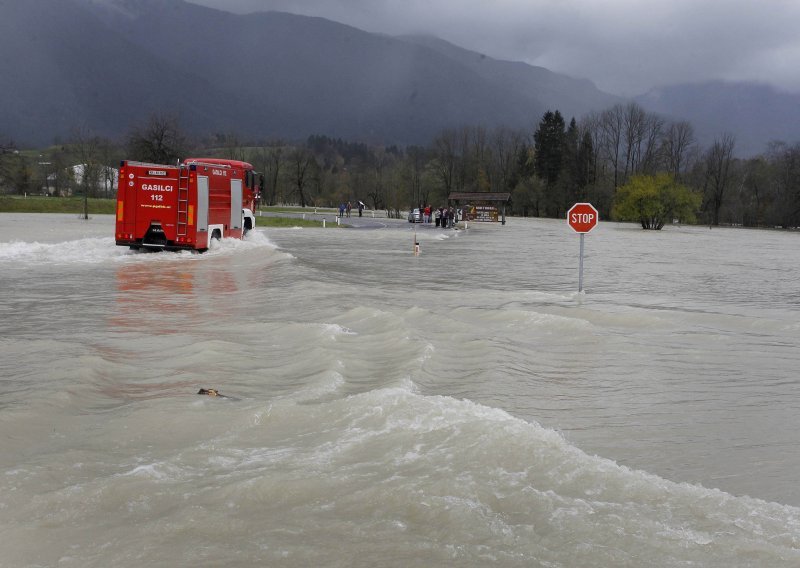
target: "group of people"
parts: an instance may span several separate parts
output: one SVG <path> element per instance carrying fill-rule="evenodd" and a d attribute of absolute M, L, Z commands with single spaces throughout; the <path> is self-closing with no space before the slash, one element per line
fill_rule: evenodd
<path fill-rule="evenodd" d="M 436 227 L 447 228 L 452 228 L 459 221 L 458 210 L 453 207 L 445 207 L 433 208 L 429 205 L 419 208 L 422 213 L 423 223 L 429 223 L 434 220 Z"/>
<path fill-rule="evenodd" d="M 349 201 L 345 203 L 343 201 L 339 206 L 339 217 L 350 217 L 352 208 L 353 208 L 352 203 Z M 359 217 L 362 217 L 365 205 L 360 199 L 357 203 Z"/>

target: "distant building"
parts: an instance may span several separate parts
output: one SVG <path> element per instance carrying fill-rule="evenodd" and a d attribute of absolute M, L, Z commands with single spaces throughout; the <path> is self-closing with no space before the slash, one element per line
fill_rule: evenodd
<path fill-rule="evenodd" d="M 77 193 L 82 193 L 83 187 L 84 173 L 87 167 L 83 164 L 77 164 L 66 168 L 66 175 L 69 179 L 69 183 L 65 184 L 59 182 L 59 176 L 64 175 L 59 173 L 52 173 L 47 176 L 48 187 L 59 188 L 59 193 L 64 196 L 68 196 Z M 100 166 L 95 180 L 90 188 L 90 194 L 99 197 L 115 197 L 118 185 L 118 169 L 105 166 Z"/>

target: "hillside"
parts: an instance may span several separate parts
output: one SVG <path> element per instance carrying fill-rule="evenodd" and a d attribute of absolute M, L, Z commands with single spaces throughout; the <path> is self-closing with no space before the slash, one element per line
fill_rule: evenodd
<path fill-rule="evenodd" d="M 265 138 L 278 136 L 295 139 L 315 133 L 366 141 L 392 143 L 426 143 L 443 128 L 476 123 L 530 127 L 549 109 L 566 103 L 576 115 L 613 99 L 588 83 L 522 64 L 492 60 L 445 43 L 373 34 L 327 20 L 273 12 L 243 16 L 226 13 L 175 0 L 31 0 L 0 3 L 0 51 L 22 53 L 20 57 L 0 59 L 0 75 L 4 84 L 0 96 L 0 131 L 22 144 L 48 144 L 57 136 L 68 136 L 74 126 L 86 126 L 103 135 L 115 137 L 153 111 L 179 112 L 186 127 L 198 134 L 221 131 Z"/>
<path fill-rule="evenodd" d="M 592 83 L 522 63 L 497 60 L 432 37 L 415 36 L 387 37 L 323 19 L 276 12 L 236 15 L 177 0 L 0 0 L 0 75 L 0 139 L 14 139 L 19 146 L 42 146 L 69 137 L 77 126 L 116 139 L 156 111 L 179 115 L 183 127 L 192 134 L 230 133 L 261 140 L 278 137 L 297 141 L 316 133 L 374 144 L 427 144 L 442 129 L 466 125 L 507 126 L 532 130 L 547 109 L 558 109 L 569 119 L 625 101 L 598 90 Z M 800 138 L 800 98 L 742 85 L 714 84 L 703 86 L 666 87 L 637 99 L 644 107 L 674 119 L 691 120 L 703 144 L 725 131 L 737 134 L 739 151 L 759 152 L 775 137 L 792 142 Z"/>

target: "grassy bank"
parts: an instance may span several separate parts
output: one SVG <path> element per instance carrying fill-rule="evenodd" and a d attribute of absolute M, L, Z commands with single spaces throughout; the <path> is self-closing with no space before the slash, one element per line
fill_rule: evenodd
<path fill-rule="evenodd" d="M 280 217 L 262 217 L 256 216 L 256 227 L 266 227 L 285 228 L 298 227 L 321 228 L 323 225 L 321 221 L 305 220 L 296 218 Z M 338 226 L 334 223 L 328 222 L 325 228 L 335 228 Z"/>
<path fill-rule="evenodd" d="M 291 213 L 313 215 L 313 214 L 328 215 L 332 214 L 336 215 L 338 212 L 336 208 L 318 207 L 313 207 L 309 206 L 304 208 L 299 206 L 266 206 L 262 205 L 259 209 L 260 211 L 280 214 L 281 213 Z"/>
<path fill-rule="evenodd" d="M 26 197 L 18 196 L 0 196 L 0 212 L 41 213 L 62 213 L 75 214 L 84 212 L 84 199 L 80 197 L 50 197 L 30 196 Z M 98 199 L 94 198 L 88 200 L 88 214 L 115 214 L 116 208 L 116 199 Z"/>
<path fill-rule="evenodd" d="M 26 197 L 18 196 L 0 196 L 0 212 L 11 213 L 54 213 L 77 214 L 84 213 L 84 199 L 80 197 L 68 197 L 70 198 L 31 196 Z M 321 221 L 279 217 L 260 217 L 256 216 L 256 225 L 262 227 L 322 227 Z M 109 214 L 114 215 L 116 211 L 116 199 L 88 199 L 88 214 Z M 268 210 L 278 213 L 296 213 L 291 208 L 269 208 Z M 327 223 L 327 227 L 336 227 L 336 223 Z"/>

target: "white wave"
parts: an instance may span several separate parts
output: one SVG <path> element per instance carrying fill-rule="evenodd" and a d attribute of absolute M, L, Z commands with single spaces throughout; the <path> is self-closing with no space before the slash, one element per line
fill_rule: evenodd
<path fill-rule="evenodd" d="M 249 232 L 243 239 L 227 238 L 217 241 L 212 241 L 211 246 L 206 254 L 226 254 L 232 251 L 247 250 L 266 247 L 274 250 L 278 248 L 267 236 L 262 230 L 255 230 Z"/>
<path fill-rule="evenodd" d="M 13 241 L 0 244 L 0 262 L 5 261 L 34 264 L 94 264 L 112 262 L 122 262 L 139 261 L 154 262 L 166 260 L 202 258 L 206 256 L 226 255 L 260 248 L 279 249 L 261 230 L 250 231 L 244 239 L 224 239 L 212 242 L 211 248 L 203 255 L 190 251 L 166 252 L 156 254 L 144 251 L 133 251 L 126 247 L 116 246 L 114 237 L 95 237 L 52 243 Z M 284 253 L 288 258 L 294 258 L 290 254 Z"/>
<path fill-rule="evenodd" d="M 0 243 L 0 261 L 8 261 L 32 263 L 60 264 L 81 263 L 101 263 L 117 259 L 134 254 L 129 249 L 116 246 L 113 237 L 98 238 L 96 237 L 56 243 L 25 242 L 15 241 L 7 243 Z"/>
<path fill-rule="evenodd" d="M 395 388 L 412 393 L 417 393 L 417 386 L 410 377 L 404 377 Z"/>
<path fill-rule="evenodd" d="M 675 529 L 668 520 L 671 514 L 691 515 L 690 510 L 701 503 L 719 523 L 718 530 L 734 525 L 745 510 L 752 517 L 743 531 L 773 530 L 784 520 L 800 528 L 800 509 L 745 497 L 736 497 L 718 490 L 686 483 L 676 483 L 646 472 L 632 469 L 605 458 L 589 455 L 567 441 L 559 432 L 513 416 L 503 410 L 447 396 L 417 394 L 413 381 L 406 379 L 399 385 L 326 401 L 305 409 L 308 414 L 308 433 L 340 430 L 336 445 L 307 458 L 331 463 L 335 457 L 363 446 L 392 444 L 405 450 L 400 454 L 388 452 L 384 458 L 394 464 L 385 471 L 396 471 L 396 466 L 405 459 L 416 461 L 412 468 L 459 471 L 462 482 L 474 485 L 476 491 L 489 484 L 520 492 L 519 499 L 529 499 L 532 493 L 555 503 L 568 502 L 589 508 L 593 514 L 615 516 L 617 510 L 647 517 L 654 514 L 653 524 L 662 523 Z M 702 543 L 706 538 L 697 527 L 679 525 L 678 538 Z M 666 519 L 651 511 L 650 503 L 663 503 Z"/>
<path fill-rule="evenodd" d="M 173 480 L 181 477 L 179 468 L 173 465 L 161 462 L 146 464 L 137 466 L 130 470 L 119 475 L 126 477 L 130 476 L 135 477 L 141 477 L 154 480 Z"/>
<path fill-rule="evenodd" d="M 458 308 L 452 312 L 453 318 L 470 324 L 483 326 L 488 324 L 511 328 L 529 328 L 534 327 L 555 332 L 562 330 L 573 330 L 584 331 L 594 329 L 593 324 L 583 317 L 574 315 L 561 315 L 543 312 L 512 308 L 492 310 L 469 308 Z"/>
<path fill-rule="evenodd" d="M 345 385 L 345 380 L 341 373 L 334 371 L 327 371 L 317 379 L 299 391 L 289 396 L 288 399 L 298 403 L 308 403 L 327 399 L 332 395 L 338 392 Z"/>
<path fill-rule="evenodd" d="M 291 398 L 272 399 L 269 408 L 247 416 L 239 428 L 189 448 L 163 462 L 144 463 L 128 471 L 122 481 L 135 477 L 136 487 L 182 481 L 174 501 L 180 507 L 181 494 L 199 494 L 197 484 L 211 479 L 215 490 L 202 496 L 213 507 L 235 506 L 242 517 L 264 522 L 264 507 L 281 507 L 281 522 L 301 526 L 303 540 L 312 532 L 317 540 L 332 529 L 321 512 L 335 510 L 338 518 L 353 518 L 361 533 L 378 540 L 386 535 L 376 517 L 403 523 L 412 518 L 420 534 L 447 530 L 453 541 L 472 542 L 478 535 L 483 546 L 470 552 L 466 566 L 486 565 L 484 553 L 501 554 L 507 551 L 527 561 L 508 565 L 546 565 L 532 560 L 552 559 L 553 566 L 794 566 L 800 555 L 800 509 L 732 495 L 697 485 L 675 483 L 583 452 L 554 430 L 514 417 L 503 410 L 447 396 L 415 394 L 412 381 L 404 380 L 398 385 L 338 398 L 307 398 L 313 388 Z M 336 373 L 325 373 L 317 384 L 319 395 L 342 380 Z M 241 538 L 253 539 L 254 530 Z"/>
<path fill-rule="evenodd" d="M 429 342 L 425 342 L 419 360 L 421 364 L 427 361 L 435 354 L 436 350 L 434 344 Z"/>
<path fill-rule="evenodd" d="M 559 330 L 577 328 L 577 329 L 588 330 L 594 327 L 591 323 L 585 320 L 573 317 L 569 317 L 552 314 L 535 312 L 533 313 L 528 313 L 525 318 L 525 324 L 533 326 L 540 326 L 555 330 Z"/>
<path fill-rule="evenodd" d="M 324 336 L 334 339 L 338 336 L 345 335 L 358 335 L 358 333 L 351 330 L 338 324 L 321 324 Z"/>

